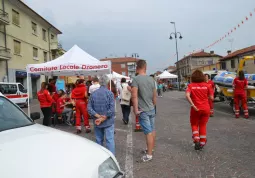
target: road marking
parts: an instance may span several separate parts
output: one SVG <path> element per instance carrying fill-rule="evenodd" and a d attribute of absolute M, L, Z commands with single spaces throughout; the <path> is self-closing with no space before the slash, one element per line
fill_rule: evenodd
<path fill-rule="evenodd" d="M 129 132 L 127 130 L 115 128 L 115 131 L 124 132 Z"/>
<path fill-rule="evenodd" d="M 126 148 L 126 152 L 125 169 L 125 177 L 128 178 L 133 178 L 133 147 L 132 132 L 133 132 L 132 129 L 132 123 L 131 121 L 128 125 L 127 137 Z M 132 117 L 130 115 L 129 120 L 132 121 Z"/>

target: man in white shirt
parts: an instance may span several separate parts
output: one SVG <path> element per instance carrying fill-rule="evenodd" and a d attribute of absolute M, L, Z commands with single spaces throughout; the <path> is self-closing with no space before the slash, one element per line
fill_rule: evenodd
<path fill-rule="evenodd" d="M 95 76 L 92 80 L 92 84 L 89 88 L 89 94 L 91 94 L 95 91 L 100 88 L 99 79 L 96 77 Z"/>

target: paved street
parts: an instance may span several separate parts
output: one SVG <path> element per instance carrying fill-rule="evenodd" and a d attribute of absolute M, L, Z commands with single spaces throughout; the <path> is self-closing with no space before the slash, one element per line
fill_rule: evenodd
<path fill-rule="evenodd" d="M 194 152 L 191 136 L 191 131 L 189 121 L 189 106 L 184 97 L 184 92 L 172 91 L 164 93 L 164 98 L 158 98 L 156 125 L 157 135 L 156 146 L 153 161 L 146 163 L 140 162 L 141 150 L 145 148 L 145 143 L 144 134 L 137 132 L 133 132 L 135 119 L 129 126 L 122 125 L 120 107 L 118 107 L 116 126 L 116 156 L 121 166 L 122 170 L 126 172 L 126 177 L 143 178 L 214 178 L 255 178 L 255 150 L 255 109 L 251 110 L 251 117 L 249 120 L 241 119 L 235 119 L 230 107 L 224 103 L 215 103 L 215 117 L 210 119 L 208 126 L 208 143 L 203 151 Z M 65 126 L 58 126 L 55 128 L 73 133 L 76 128 Z M 39 109 L 37 102 L 33 101 L 31 111 L 38 111 Z M 83 133 L 81 136 L 94 140 L 93 134 L 87 134 Z"/>

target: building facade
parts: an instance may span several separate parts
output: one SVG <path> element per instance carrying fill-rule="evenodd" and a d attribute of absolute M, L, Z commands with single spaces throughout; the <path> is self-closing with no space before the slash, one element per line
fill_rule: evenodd
<path fill-rule="evenodd" d="M 175 70 L 176 72 L 176 66 L 170 66 L 165 69 L 164 70 L 164 71 L 168 71 L 170 73 L 174 72 Z"/>
<path fill-rule="evenodd" d="M 226 56 L 221 59 L 220 60 L 220 65 L 222 70 L 227 70 L 232 72 L 236 72 L 238 68 L 239 62 L 244 56 L 254 56 L 255 54 L 255 45 L 253 46 L 252 46 L 235 51 L 232 54 L 231 52 Z M 244 68 L 243 68 L 245 72 L 250 73 L 255 73 L 255 61 L 246 61 L 245 64 Z"/>
<path fill-rule="evenodd" d="M 192 74 L 195 70 L 199 70 L 203 72 L 206 71 L 211 71 L 216 70 L 214 71 L 219 70 L 221 69 L 220 64 L 220 62 L 217 62 L 219 63 L 204 66 L 192 69 Z"/>
<path fill-rule="evenodd" d="M 19 82 L 23 84 L 26 89 L 27 85 L 27 81 L 31 87 L 30 90 L 31 91 L 30 96 L 36 96 L 36 92 L 40 87 L 40 83 L 46 79 L 38 75 L 31 75 L 31 80 L 27 80 L 26 68 L 26 64 L 34 64 L 46 62 L 55 58 L 58 57 L 59 51 L 60 46 L 58 42 L 58 36 L 62 32 L 56 28 L 46 20 L 34 11 L 23 2 L 20 0 L 0 0 L 0 81 L 11 82 Z"/>
<path fill-rule="evenodd" d="M 139 59 L 131 57 L 121 57 L 119 58 L 105 58 L 100 60 L 103 61 L 111 61 L 112 63 L 112 71 L 113 71 L 122 75 L 131 77 L 135 76 L 136 70 L 136 64 Z"/>
<path fill-rule="evenodd" d="M 209 53 L 207 53 L 203 51 L 200 52 L 191 54 L 192 55 L 187 56 L 180 60 L 176 63 L 177 69 L 177 73 L 179 73 L 179 77 L 181 78 L 181 81 L 187 81 L 191 75 L 194 68 L 195 69 L 204 66 L 210 65 L 218 63 L 219 59 L 223 57 L 214 53 L 214 51 L 212 51 Z"/>

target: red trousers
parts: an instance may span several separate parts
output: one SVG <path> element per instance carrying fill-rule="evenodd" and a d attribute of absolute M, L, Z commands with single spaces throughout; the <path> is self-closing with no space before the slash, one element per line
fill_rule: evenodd
<path fill-rule="evenodd" d="M 90 128 L 89 121 L 89 116 L 87 110 L 87 103 L 83 100 L 76 100 L 76 129 L 77 129 L 81 130 L 81 116 L 83 116 L 84 120 L 84 124 L 86 128 Z"/>
<path fill-rule="evenodd" d="M 210 115 L 213 116 L 214 114 L 214 104 L 212 100 L 210 99 L 209 98 L 210 111 Z"/>
<path fill-rule="evenodd" d="M 209 108 L 205 110 L 202 110 L 196 111 L 192 108 L 191 107 L 190 116 L 190 120 L 192 131 L 193 136 L 192 136 L 194 141 L 196 142 L 200 142 L 201 145 L 205 145 L 207 140 L 206 137 L 206 131 L 208 120 L 209 120 L 210 112 Z"/>
<path fill-rule="evenodd" d="M 236 117 L 239 117 L 240 113 L 240 99 L 242 103 L 242 109 L 243 107 L 245 117 L 248 117 L 249 116 L 247 104 L 247 100 L 246 93 L 241 93 L 243 94 L 234 94 L 234 99 L 235 109 L 235 113 Z"/>

